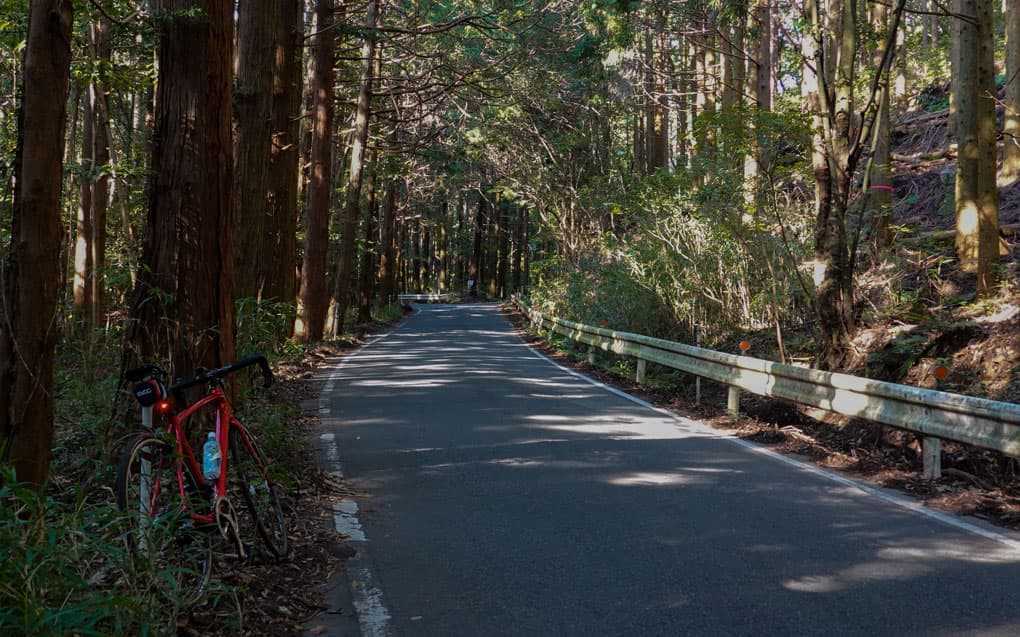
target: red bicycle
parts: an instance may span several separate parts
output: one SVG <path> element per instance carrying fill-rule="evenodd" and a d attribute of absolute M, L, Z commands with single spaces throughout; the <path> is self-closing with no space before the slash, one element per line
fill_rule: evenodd
<path fill-rule="evenodd" d="M 126 374 L 142 412 L 143 431 L 132 438 L 121 453 L 115 490 L 120 509 L 129 513 L 130 527 L 125 534 L 130 550 L 155 572 L 159 581 L 171 583 L 169 592 L 177 602 L 191 604 L 204 594 L 214 565 L 213 539 L 218 535 L 227 540 L 238 558 L 247 559 L 254 545 L 252 536 L 256 534 L 272 559 L 283 558 L 288 550 L 286 527 L 275 484 L 269 474 L 269 465 L 251 433 L 238 421 L 223 389 L 223 379 L 234 372 L 256 365 L 261 369 L 265 388 L 272 384 L 273 376 L 265 356 L 256 355 L 215 370 L 199 369 L 193 378 L 166 387 L 166 372 L 153 364 L 131 370 Z M 219 463 L 199 462 L 189 439 L 189 429 L 211 430 L 207 454 Z M 188 405 L 184 391 L 202 385 L 206 387 L 205 395 Z M 166 419 L 163 431 L 153 426 L 154 416 Z"/>

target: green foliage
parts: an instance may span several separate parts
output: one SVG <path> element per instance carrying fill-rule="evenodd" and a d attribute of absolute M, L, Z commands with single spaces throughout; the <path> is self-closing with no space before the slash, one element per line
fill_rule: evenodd
<path fill-rule="evenodd" d="M 0 550 L 0 633 L 8 635 L 86 635 L 143 634 L 166 631 L 171 620 L 167 601 L 156 594 L 159 573 L 135 568 L 120 535 L 123 528 L 123 518 L 113 505 L 91 502 L 81 495 L 69 502 L 62 502 L 39 494 L 36 490 L 13 483 L 13 475 L 7 470 L 0 479 Z"/>
<path fill-rule="evenodd" d="M 292 303 L 268 301 L 261 301 L 251 298 L 244 298 L 235 300 L 236 340 L 236 347 L 238 358 L 258 352 L 284 357 L 300 353 L 300 346 L 293 342 L 290 338 L 295 309 Z"/>

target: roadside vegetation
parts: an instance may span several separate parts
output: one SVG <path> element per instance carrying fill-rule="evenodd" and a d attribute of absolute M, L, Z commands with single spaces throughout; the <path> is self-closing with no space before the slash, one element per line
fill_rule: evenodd
<path fill-rule="evenodd" d="M 315 521 L 332 486 L 316 472 L 301 410 L 311 369 L 375 324 L 400 318 L 400 292 L 456 292 L 472 302 L 524 295 L 540 308 L 574 320 L 731 350 L 747 339 L 753 356 L 1016 402 L 1020 397 L 1020 291 L 1016 244 L 1020 211 L 1020 15 L 1017 3 L 829 0 L 579 0 L 282 1 L 266 12 L 259 3 L 211 0 L 0 0 L 0 575 L 0 633 L 285 632 L 309 611 L 283 585 L 302 568 L 330 568 Z M 120 545 L 111 488 L 117 447 L 137 425 L 123 372 L 143 362 L 159 363 L 180 379 L 264 351 L 288 381 L 266 394 L 239 377 L 236 402 L 274 460 L 294 528 L 305 533 L 289 563 L 250 566 L 224 577 L 198 609 L 187 609 L 157 592 L 162 572 L 139 570 Z M 762 404 L 763 435 L 821 445 L 868 465 L 909 467 L 916 459 L 914 437 L 875 426 L 833 421 L 791 432 L 796 411 Z M 947 445 L 948 483 L 966 483 L 1020 502 L 1016 460 Z M 671 400 L 691 397 L 690 379 L 657 370 L 651 387 Z"/>

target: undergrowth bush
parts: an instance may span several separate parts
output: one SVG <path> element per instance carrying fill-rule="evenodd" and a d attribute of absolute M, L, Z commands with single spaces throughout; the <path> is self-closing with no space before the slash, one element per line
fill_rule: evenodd
<path fill-rule="evenodd" d="M 63 502 L 14 483 L 13 474 L 8 471 L 1 478 L 4 486 L 0 488 L 0 635 L 90 635 L 167 633 L 171 605 L 155 594 L 157 573 L 136 570 L 119 535 L 123 520 L 119 511 L 111 503 L 90 501 L 79 492 L 70 502 Z"/>

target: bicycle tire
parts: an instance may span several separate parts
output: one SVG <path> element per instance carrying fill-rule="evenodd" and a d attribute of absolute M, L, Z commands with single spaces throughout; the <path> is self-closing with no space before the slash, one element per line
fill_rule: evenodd
<path fill-rule="evenodd" d="M 115 491 L 119 509 L 125 513 L 123 538 L 131 555 L 134 566 L 140 571 L 148 571 L 163 595 L 170 601 L 184 607 L 193 605 L 203 597 L 207 589 L 213 568 L 212 537 L 208 530 L 195 527 L 184 506 L 186 501 L 182 500 L 176 476 L 177 460 L 174 447 L 151 433 L 143 433 L 131 438 L 122 451 L 119 459 Z M 185 466 L 184 473 L 192 491 L 197 494 L 197 483 Z"/>
<path fill-rule="evenodd" d="M 230 466 L 231 475 L 235 478 L 232 485 L 239 492 L 259 537 L 271 556 L 278 559 L 284 558 L 288 552 L 288 542 L 286 522 L 279 500 L 277 487 L 268 474 L 268 465 L 264 455 L 250 435 L 241 427 L 236 425 L 231 429 L 230 444 L 231 461 Z"/>

